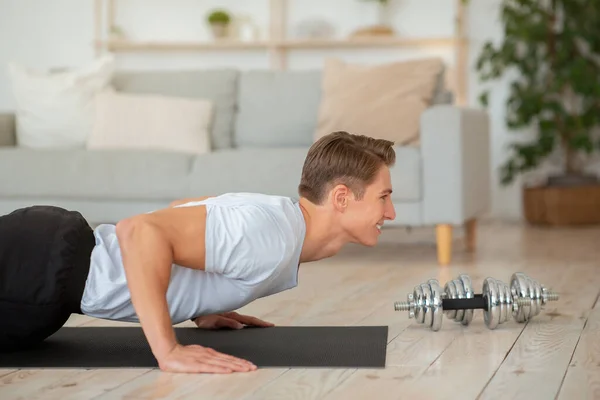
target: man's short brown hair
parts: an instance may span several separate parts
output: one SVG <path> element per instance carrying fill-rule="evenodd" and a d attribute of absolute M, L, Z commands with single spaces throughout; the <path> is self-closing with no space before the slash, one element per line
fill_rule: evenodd
<path fill-rule="evenodd" d="M 344 131 L 337 131 L 323 137 L 316 141 L 309 150 L 303 166 L 301 179 L 298 190 L 301 196 L 316 204 L 321 204 L 330 189 L 339 184 L 343 184 L 350 188 L 358 199 L 362 198 L 366 187 L 372 182 L 383 165 L 390 167 L 394 165 L 396 156 L 393 146 L 394 142 L 382 139 L 377 139 L 362 135 L 351 134 Z"/>

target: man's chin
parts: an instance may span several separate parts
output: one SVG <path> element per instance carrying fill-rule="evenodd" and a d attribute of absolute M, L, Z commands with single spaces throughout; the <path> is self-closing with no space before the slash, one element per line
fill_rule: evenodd
<path fill-rule="evenodd" d="M 378 238 L 372 238 L 368 240 L 361 240 L 359 243 L 364 246 L 369 247 L 374 247 L 376 246 L 378 242 Z"/>

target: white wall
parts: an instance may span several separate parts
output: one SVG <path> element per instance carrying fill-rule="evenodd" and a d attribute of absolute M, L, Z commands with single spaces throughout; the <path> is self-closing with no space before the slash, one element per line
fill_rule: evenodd
<path fill-rule="evenodd" d="M 93 0 L 0 0 L 0 112 L 13 110 L 15 105 L 6 71 L 6 62 L 13 61 L 38 69 L 79 66 L 94 58 L 92 43 L 94 32 Z M 201 40 L 210 37 L 204 22 L 206 11 L 215 7 L 224 7 L 236 13 L 245 13 L 261 26 L 263 35 L 267 33 L 268 0 L 119 0 L 117 21 L 131 38 L 140 40 L 167 39 Z M 265 68 L 269 66 L 267 54 L 262 50 L 243 51 L 217 51 L 213 53 L 176 53 L 120 54 L 118 60 L 120 69 L 167 69 L 231 66 L 242 68 Z M 334 25 L 337 36 L 345 36 L 355 28 L 375 22 L 377 13 L 374 3 L 358 0 L 290 0 L 289 32 L 292 36 L 299 22 L 312 17 L 326 19 Z M 400 35 L 420 37 L 451 35 L 453 30 L 453 16 L 455 0 L 394 0 L 390 18 Z M 516 219 L 521 218 L 520 193 L 516 184 L 508 188 L 500 187 L 496 170 L 506 156 L 505 146 L 514 134 L 507 131 L 503 123 L 504 109 L 503 103 L 507 93 L 506 82 L 494 83 L 490 110 L 492 121 L 493 217 Z M 320 66 L 324 56 L 338 56 L 350 61 L 374 63 L 438 54 L 452 64 L 453 52 L 449 49 L 436 49 L 397 49 L 295 50 L 290 54 L 288 66 L 293 69 L 316 68 Z M 471 67 L 482 44 L 489 39 L 501 39 L 501 30 L 497 17 L 499 0 L 472 0 L 468 17 L 468 29 L 470 33 L 470 61 Z M 470 104 L 478 107 L 476 99 L 481 87 L 473 70 L 469 77 Z"/>

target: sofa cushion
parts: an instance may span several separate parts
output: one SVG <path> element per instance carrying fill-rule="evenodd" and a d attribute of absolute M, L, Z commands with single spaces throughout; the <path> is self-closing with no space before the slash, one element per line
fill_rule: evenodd
<path fill-rule="evenodd" d="M 294 197 L 298 197 L 297 188 L 300 181 L 302 167 L 309 147 L 298 147 L 294 148 L 270 148 L 258 149 L 250 148 L 220 151 L 194 158 L 190 180 L 191 196 L 213 195 L 229 192 L 256 192 Z"/>
<path fill-rule="evenodd" d="M 211 129 L 211 141 L 213 149 L 231 148 L 237 96 L 237 83 L 238 71 L 231 69 L 223 69 L 213 70 L 209 69 L 194 71 L 157 71 L 117 72 L 113 80 L 114 87 L 119 91 L 140 94 L 156 94 L 180 97 L 187 97 L 208 99 L 214 102 L 215 108 L 214 120 Z"/>
<path fill-rule="evenodd" d="M 316 128 L 317 119 L 321 93 L 321 72 L 312 70 L 266 71 L 251 70 L 240 73 L 239 84 L 238 113 L 235 124 L 234 144 L 238 147 L 270 147 L 309 146 L 313 141 L 312 134 Z"/>
<path fill-rule="evenodd" d="M 107 54 L 81 66 L 67 69 L 61 72 L 52 72 L 24 66 L 11 61 L 7 68 L 16 105 L 16 141 L 19 146 L 33 148 L 84 148 L 94 124 L 94 104 L 95 96 L 110 87 L 115 67 L 114 55 Z"/>
<path fill-rule="evenodd" d="M 391 168 L 390 173 L 393 187 L 392 200 L 398 202 L 405 202 L 403 201 L 413 202 L 420 201 L 422 194 L 422 180 L 421 166 L 422 160 L 420 150 L 417 146 L 395 146 L 396 156 L 396 164 Z"/>
<path fill-rule="evenodd" d="M 87 149 L 111 149 L 156 150 L 180 152 L 195 154 L 204 154 L 211 151 L 209 130 L 212 122 L 214 106 L 211 101 L 203 99 L 181 98 L 152 94 L 132 94 L 108 90 L 96 96 L 95 111 L 95 123 L 87 143 Z"/>
<path fill-rule="evenodd" d="M 324 66 L 322 87 L 323 95 L 318 112 L 318 123 L 315 132 L 315 140 L 335 131 L 341 130 L 394 141 L 399 144 L 409 144 L 419 138 L 421 113 L 429 107 L 435 94 L 443 64 L 441 58 L 427 58 L 374 65 L 349 63 L 336 58 L 326 59 Z"/>
<path fill-rule="evenodd" d="M 17 142 L 16 141 L 16 114 L 9 112 L 0 112 L 0 146 L 15 146 Z"/>
<path fill-rule="evenodd" d="M 0 149 L 0 170 L 14 172 L 0 174 L 0 196 L 5 197 L 74 198 L 95 200 L 102 199 L 133 200 L 168 200 L 188 196 L 188 177 L 194 156 L 172 152 L 152 151 L 95 150 L 29 149 L 5 147 Z"/>

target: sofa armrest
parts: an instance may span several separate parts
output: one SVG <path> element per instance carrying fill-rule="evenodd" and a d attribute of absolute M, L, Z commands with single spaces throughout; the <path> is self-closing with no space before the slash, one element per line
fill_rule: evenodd
<path fill-rule="evenodd" d="M 423 218 L 425 224 L 461 224 L 490 210 L 491 203 L 490 130 L 489 117 L 486 111 L 472 108 L 465 108 L 452 105 L 437 105 L 426 110 L 421 116 L 421 141 L 423 168 Z"/>
<path fill-rule="evenodd" d="M 0 147 L 7 146 L 16 146 L 16 122 L 15 115 L 11 113 L 4 113 L 0 112 Z"/>

